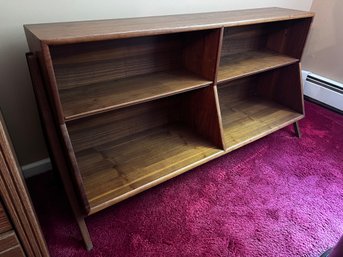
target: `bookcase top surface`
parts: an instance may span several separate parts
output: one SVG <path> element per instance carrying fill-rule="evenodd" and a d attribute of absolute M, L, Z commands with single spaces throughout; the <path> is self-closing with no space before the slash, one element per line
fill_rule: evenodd
<path fill-rule="evenodd" d="M 24 25 L 26 33 L 45 44 L 51 45 L 86 42 L 131 37 L 169 33 L 228 27 L 286 20 L 311 17 L 315 14 L 311 12 L 272 7 L 273 8 L 264 8 L 217 12 L 190 14 L 185 14 L 161 16 L 105 20 L 69 22 L 52 23 Z"/>

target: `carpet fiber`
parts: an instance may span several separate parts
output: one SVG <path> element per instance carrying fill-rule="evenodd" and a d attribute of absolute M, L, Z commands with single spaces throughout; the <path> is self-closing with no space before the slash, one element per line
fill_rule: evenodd
<path fill-rule="evenodd" d="M 343 116 L 307 102 L 306 107 L 306 118 L 300 122 L 303 137 L 299 140 L 294 134 L 292 126 L 286 128 L 147 191 L 86 219 L 95 248 L 90 253 L 84 250 L 78 228 L 74 222 L 61 186 L 52 172 L 29 179 L 28 184 L 52 256 L 103 257 L 111 256 L 126 257 L 163 257 L 194 257 L 198 256 L 211 257 L 238 256 L 251 257 L 260 256 L 283 257 L 302 256 L 315 257 L 335 243 L 343 232 Z"/>

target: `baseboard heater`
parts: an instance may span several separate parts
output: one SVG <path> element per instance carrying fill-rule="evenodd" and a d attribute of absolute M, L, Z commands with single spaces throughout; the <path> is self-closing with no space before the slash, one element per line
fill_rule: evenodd
<path fill-rule="evenodd" d="M 307 71 L 302 71 L 302 75 L 304 84 L 304 95 L 312 99 L 341 113 L 343 113 L 343 84 L 326 78 L 312 73 Z"/>

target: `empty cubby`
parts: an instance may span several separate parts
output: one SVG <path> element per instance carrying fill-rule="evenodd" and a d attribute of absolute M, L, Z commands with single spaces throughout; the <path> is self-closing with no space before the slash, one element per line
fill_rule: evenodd
<path fill-rule="evenodd" d="M 224 136 L 227 150 L 233 150 L 239 147 L 264 136 L 280 128 L 293 123 L 303 117 L 302 85 L 300 81 L 299 64 L 292 64 L 292 65 L 229 82 L 222 83 L 218 87 L 219 100 L 223 123 Z"/>
<path fill-rule="evenodd" d="M 70 120 L 121 107 L 201 87 L 208 85 L 214 81 L 220 35 L 220 29 L 191 32 L 129 38 L 112 40 L 63 45 L 51 46 L 50 51 L 61 102 L 65 119 Z"/>
<path fill-rule="evenodd" d="M 302 19 L 274 22 L 241 26 L 224 28 L 220 65 L 218 72 L 218 82 L 227 81 L 243 77 L 298 62 L 301 56 L 311 22 L 313 18 L 306 18 Z"/>
<path fill-rule="evenodd" d="M 75 155 L 78 168 L 81 175 L 85 191 L 90 207 L 90 212 L 95 212 L 109 205 L 120 201 L 130 196 L 186 171 L 189 167 L 198 165 L 214 157 L 223 152 L 217 109 L 213 100 L 214 92 L 212 87 L 208 87 L 189 92 L 127 107 L 69 122 L 67 126 L 71 142 Z"/>

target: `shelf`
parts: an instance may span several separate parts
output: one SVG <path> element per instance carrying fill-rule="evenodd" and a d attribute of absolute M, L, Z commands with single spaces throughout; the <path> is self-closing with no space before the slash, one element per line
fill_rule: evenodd
<path fill-rule="evenodd" d="M 25 31 L 35 36 L 36 40 L 45 42 L 52 45 L 56 44 L 81 42 L 90 41 L 109 40 L 114 38 L 133 37 L 140 35 L 146 35 L 150 34 L 155 35 L 158 33 L 166 33 L 204 29 L 239 26 L 264 22 L 270 22 L 313 17 L 314 13 L 273 7 L 274 8 L 265 8 L 216 12 L 174 15 L 137 18 L 107 20 L 80 22 L 64 22 L 45 24 L 36 24 L 24 25 Z"/>
<path fill-rule="evenodd" d="M 140 133 L 115 142 L 109 142 L 100 146 L 78 152 L 76 155 L 81 173 L 83 178 L 87 197 L 90 204 L 90 214 L 98 211 L 147 189 L 182 173 L 207 161 L 223 153 L 223 151 L 216 148 L 206 141 L 195 135 L 194 132 L 183 127 L 173 126 L 163 126 Z"/>
<path fill-rule="evenodd" d="M 295 122 L 304 116 L 282 105 L 259 98 L 248 98 L 239 100 L 231 104 L 221 104 L 222 108 L 222 113 L 224 132 L 224 136 L 227 148 L 226 150 L 229 151 L 233 150 L 258 139 L 279 129 Z"/>
<path fill-rule="evenodd" d="M 72 120 L 98 113 L 152 100 L 202 87 L 209 85 L 211 81 L 206 80 L 193 73 L 185 71 L 170 71 L 166 72 L 160 72 L 123 79 L 99 83 L 64 90 L 60 90 L 60 97 L 64 112 L 65 120 Z"/>
<path fill-rule="evenodd" d="M 293 58 L 270 51 L 250 51 L 248 52 L 230 55 L 223 57 L 222 58 L 218 72 L 218 82 L 228 81 L 259 73 L 294 63 L 298 62 L 298 59 Z"/>

